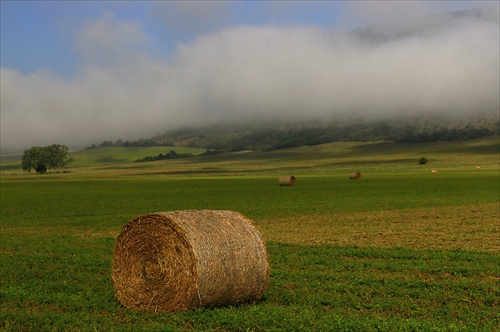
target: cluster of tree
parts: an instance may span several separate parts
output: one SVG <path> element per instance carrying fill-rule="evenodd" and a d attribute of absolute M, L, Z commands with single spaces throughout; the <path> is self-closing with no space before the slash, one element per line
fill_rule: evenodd
<path fill-rule="evenodd" d="M 30 172 L 34 170 L 38 173 L 46 173 L 48 169 L 52 169 L 55 171 L 65 169 L 73 160 L 73 158 L 68 158 L 68 147 L 65 145 L 54 144 L 52 145 L 43 147 L 35 146 L 25 150 L 23 155 L 21 164 L 24 171 Z"/>
<path fill-rule="evenodd" d="M 137 162 L 144 162 L 160 160 L 183 158 L 191 157 L 192 155 L 191 153 L 181 154 L 176 153 L 174 150 L 171 150 L 166 154 L 165 155 L 161 153 L 159 155 L 155 156 L 148 156 L 134 161 Z"/>
<path fill-rule="evenodd" d="M 93 149 L 103 147 L 138 147 L 161 146 L 168 146 L 173 144 L 167 142 L 163 142 L 150 138 L 144 139 L 143 138 L 133 141 L 124 141 L 121 139 L 114 141 L 109 140 L 105 140 L 100 144 L 93 144 L 86 149 Z"/>

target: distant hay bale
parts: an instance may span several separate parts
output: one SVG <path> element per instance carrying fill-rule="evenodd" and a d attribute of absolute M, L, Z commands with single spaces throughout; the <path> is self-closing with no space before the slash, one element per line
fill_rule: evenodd
<path fill-rule="evenodd" d="M 433 174 L 437 174 L 438 173 L 436 169 L 432 169 L 434 170 L 431 170 L 432 175 Z"/>
<path fill-rule="evenodd" d="M 203 308 L 256 302 L 260 300 L 268 283 L 270 270 L 266 246 L 261 234 L 246 217 L 237 212 L 218 210 L 188 210 L 152 213 L 136 217 L 124 226 L 117 238 L 114 250 L 112 276 L 117 297 L 123 306 L 134 309 L 172 312 L 197 308 Z"/>
<path fill-rule="evenodd" d="M 296 183 L 296 178 L 293 176 L 285 175 L 287 176 L 280 176 L 279 181 L 279 186 L 294 186 Z"/>
<path fill-rule="evenodd" d="M 352 172 L 349 176 L 350 179 L 360 179 L 361 177 L 361 173 L 359 172 Z"/>

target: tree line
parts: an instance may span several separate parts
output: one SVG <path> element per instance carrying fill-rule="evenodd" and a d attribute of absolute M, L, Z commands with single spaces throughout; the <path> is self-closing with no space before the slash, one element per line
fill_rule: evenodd
<path fill-rule="evenodd" d="M 31 172 L 33 170 L 40 174 L 44 174 L 50 169 L 57 171 L 57 170 L 61 171 L 68 166 L 68 164 L 74 161 L 74 159 L 67 156 L 69 150 L 66 145 L 53 144 L 45 147 L 35 146 L 25 150 L 23 155 L 21 163 L 23 171 Z"/>
<path fill-rule="evenodd" d="M 86 149 L 93 149 L 103 147 L 138 147 L 161 146 L 168 146 L 173 144 L 166 142 L 162 142 L 149 138 L 143 138 L 133 141 L 123 141 L 121 138 L 115 141 L 109 140 L 105 140 L 99 144 L 93 144 Z"/>
<path fill-rule="evenodd" d="M 176 153 L 174 150 L 170 150 L 169 152 L 165 154 L 165 155 L 161 153 L 156 156 L 148 156 L 134 161 L 137 162 L 143 162 L 161 160 L 174 159 L 191 157 L 192 155 L 191 153 L 181 154 Z"/>

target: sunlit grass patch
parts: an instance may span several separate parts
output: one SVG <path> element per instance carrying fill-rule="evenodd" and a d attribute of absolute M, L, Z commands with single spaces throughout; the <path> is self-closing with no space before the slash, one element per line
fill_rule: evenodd
<path fill-rule="evenodd" d="M 411 209 L 343 213 L 309 216 L 303 215 L 295 217 L 277 218 L 258 222 L 268 240 L 305 245 L 318 244 L 330 244 L 344 246 L 390 248 L 457 250 L 468 250 L 500 252 L 500 208 L 497 202 L 489 204 L 419 208 Z"/>

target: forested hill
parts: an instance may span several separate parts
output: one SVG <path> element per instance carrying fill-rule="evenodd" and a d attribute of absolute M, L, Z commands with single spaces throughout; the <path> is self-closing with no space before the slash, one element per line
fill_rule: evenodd
<path fill-rule="evenodd" d="M 201 127 L 186 127 L 168 131 L 153 137 L 132 141 L 105 141 L 100 144 L 94 144 L 89 148 L 95 148 L 101 146 L 153 146 L 158 145 L 200 147 L 211 150 L 224 151 L 259 150 L 269 150 L 342 141 L 374 141 L 419 142 L 466 140 L 500 134 L 500 122 L 498 114 L 467 119 L 417 118 L 402 120 L 386 120 L 382 121 L 354 120 L 326 123 L 322 122 L 276 123 L 231 124 Z"/>

